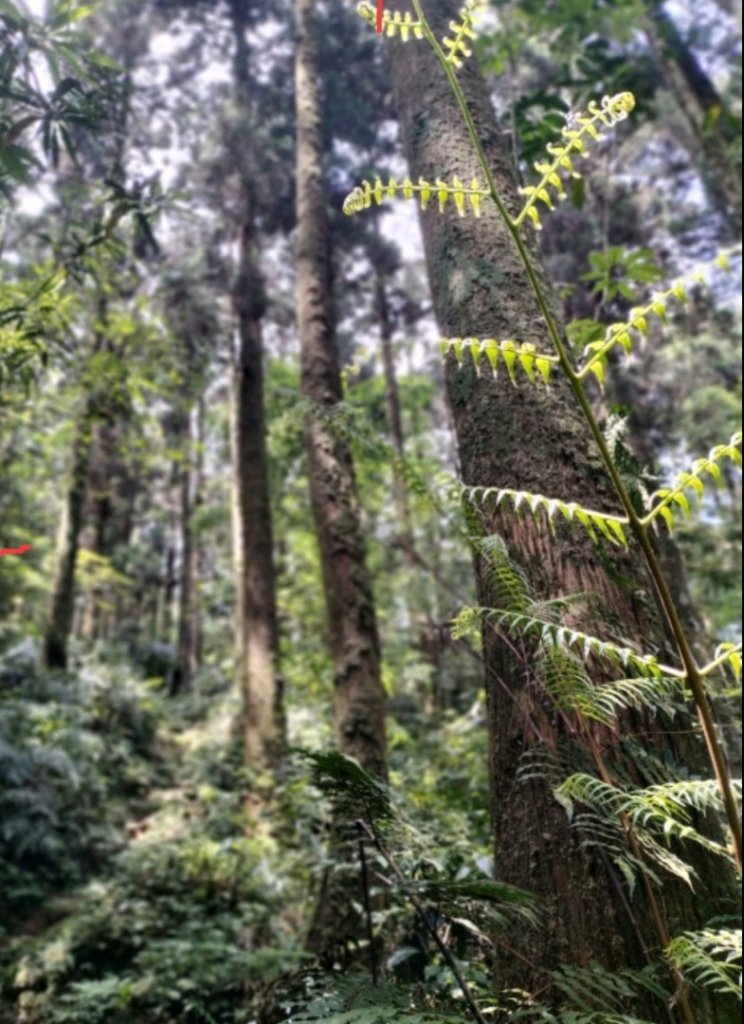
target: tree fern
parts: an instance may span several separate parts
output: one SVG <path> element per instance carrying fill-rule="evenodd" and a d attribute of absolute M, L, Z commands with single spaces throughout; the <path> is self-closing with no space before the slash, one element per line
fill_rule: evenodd
<path fill-rule="evenodd" d="M 590 374 L 603 383 L 609 351 L 617 345 L 629 352 L 634 334 L 641 335 L 648 329 L 647 317 L 651 314 L 664 318 L 668 299 L 686 299 L 685 287 L 679 283 L 653 296 L 649 304 L 632 309 L 629 321 L 609 327 L 603 338 L 589 341 L 582 366 L 576 367 L 565 334 L 557 322 L 520 229 L 525 220 L 541 228 L 539 205 L 554 208 L 553 198 L 564 199 L 563 176 L 578 176 L 573 159 L 586 153 L 588 142 L 602 140 L 602 129 L 611 128 L 628 117 L 636 103 L 629 91 L 588 104 L 587 112 L 575 112 L 562 130 L 562 141 L 548 146 L 548 159 L 535 164 L 540 180 L 521 189 L 527 201 L 514 217 L 501 196 L 468 103 L 452 65 L 457 54 L 458 26 L 443 49 L 434 36 L 419 0 L 412 0 L 421 36 L 429 42 L 446 75 L 471 140 L 485 185 L 475 178 L 469 190 L 462 182 L 436 182 L 441 211 L 453 195 L 458 213 L 463 214 L 469 199 L 477 213 L 482 200 L 492 202 L 514 245 L 531 286 L 553 348 L 552 357 L 514 341 L 454 339 L 444 345 L 459 358 L 467 347 L 478 369 L 484 355 L 495 370 L 502 359 L 513 381 L 517 365 L 532 379 L 536 368 L 546 382 L 554 366 L 562 371 L 614 487 L 621 507 L 610 517 L 567 503 L 550 505 L 551 499 L 510 488 L 491 493 L 499 503 L 508 499 L 514 512 L 521 508 L 551 518 L 559 511 L 616 542 L 624 543 L 626 526 L 641 548 L 660 605 L 666 617 L 683 670 L 666 669 L 654 658 L 610 643 L 521 610 L 518 614 L 509 608 L 465 610 L 455 623 L 458 630 L 472 628 L 478 615 L 508 633 L 569 649 L 584 658 L 591 657 L 609 666 L 629 668 L 642 677 L 670 677 L 683 675 L 696 707 L 731 832 L 737 869 L 742 872 L 742 841 L 739 808 L 705 689 L 705 670 L 701 670 L 679 616 L 673 594 L 648 533 L 656 518 L 674 521 L 671 506 L 686 508 L 686 490 L 700 491 L 702 475 L 716 475 L 720 458 L 727 456 L 740 463 L 739 434 L 727 445 L 719 446 L 668 489 L 657 492 L 646 516 L 636 509 L 632 495 L 594 413 L 583 382 Z M 344 209 L 352 214 L 399 192 L 427 200 L 434 194 L 431 184 L 406 181 L 402 189 L 393 181 L 387 189 L 379 179 L 373 187 L 367 181 L 348 196 Z M 609 702 L 622 700 L 622 687 L 605 694 Z M 465 5 L 462 24 L 470 29 Z M 369 4 L 360 11 L 369 21 Z M 727 257 L 724 253 L 719 265 L 726 267 Z M 713 658 L 709 671 L 718 666 Z"/>

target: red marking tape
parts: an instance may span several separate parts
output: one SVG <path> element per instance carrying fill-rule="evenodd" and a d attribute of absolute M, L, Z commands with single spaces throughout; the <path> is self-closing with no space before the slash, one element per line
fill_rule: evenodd
<path fill-rule="evenodd" d="M 377 6 L 376 29 L 377 33 L 381 33 L 383 28 L 383 6 L 384 0 L 377 0 Z"/>
<path fill-rule="evenodd" d="M 8 548 L 0 549 L 0 557 L 7 555 L 18 554 L 22 554 L 31 549 L 31 544 L 24 544 L 17 548 Z"/>

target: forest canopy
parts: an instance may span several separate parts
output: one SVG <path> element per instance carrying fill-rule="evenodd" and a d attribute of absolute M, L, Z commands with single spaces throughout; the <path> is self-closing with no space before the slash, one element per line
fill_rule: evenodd
<path fill-rule="evenodd" d="M 487 0 L 0 0 L 0 1024 L 728 1024 L 741 1018 L 741 2 L 733 0 Z"/>

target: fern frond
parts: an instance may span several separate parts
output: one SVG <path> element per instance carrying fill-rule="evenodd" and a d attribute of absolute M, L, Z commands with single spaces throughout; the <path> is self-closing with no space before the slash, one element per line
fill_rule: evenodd
<path fill-rule="evenodd" d="M 530 586 L 526 574 L 510 557 L 507 546 L 502 537 L 493 534 L 479 540 L 476 546 L 479 555 L 484 559 L 486 575 L 489 591 L 494 601 L 498 602 L 500 606 L 514 612 L 524 612 L 531 604 Z"/>
<path fill-rule="evenodd" d="M 562 709 L 576 712 L 586 719 L 597 721 L 607 726 L 613 725 L 622 711 L 642 707 L 662 709 L 671 716 L 683 706 L 684 682 L 679 678 L 658 676 L 620 679 L 604 684 L 595 684 L 588 674 L 581 659 L 564 647 L 550 647 L 542 650 L 538 663 L 538 671 L 541 682 Z"/>
<path fill-rule="evenodd" d="M 412 36 L 417 39 L 422 39 L 424 35 L 422 24 L 420 20 L 414 18 L 409 11 L 403 14 L 399 11 L 392 12 L 384 8 L 382 18 L 383 33 L 390 37 L 397 37 L 404 42 L 408 41 Z M 370 3 L 364 2 L 357 5 L 357 12 L 363 19 L 376 28 L 377 14 L 375 6 Z"/>
<path fill-rule="evenodd" d="M 446 62 L 456 68 L 460 68 L 463 64 L 461 57 L 469 58 L 472 53 L 467 41 L 477 38 L 474 26 L 474 20 L 483 6 L 483 0 L 467 0 L 459 12 L 459 22 L 451 21 L 448 26 L 453 37 L 443 37 L 442 42 Z"/>
<path fill-rule="evenodd" d="M 571 116 L 568 124 L 560 131 L 565 142 L 548 145 L 547 150 L 554 160 L 535 162 L 535 168 L 541 176 L 537 185 L 522 187 L 519 192 L 528 198 L 519 215 L 511 221 L 517 227 L 528 217 L 531 221 L 537 230 L 542 227 L 537 205 L 540 201 L 550 209 L 555 208 L 550 191 L 551 187 L 559 200 L 567 198 L 561 175 L 567 173 L 573 177 L 580 177 L 573 164 L 572 156 L 577 155 L 585 156 L 587 152 L 586 139 L 601 140 L 600 125 L 609 128 L 628 117 L 635 105 L 635 99 L 632 93 L 624 92 L 611 97 L 605 96 L 598 105 L 594 100 L 588 104 L 588 114 L 579 112 Z M 580 126 L 572 127 L 572 123 Z"/>
<path fill-rule="evenodd" d="M 537 383 L 536 369 L 545 384 L 549 385 L 550 373 L 553 365 L 558 362 L 557 356 L 538 352 L 532 343 L 518 343 L 512 340 L 498 341 L 494 339 L 462 338 L 444 338 L 441 343 L 443 356 L 452 351 L 459 366 L 463 364 L 465 350 L 470 353 L 477 373 L 481 374 L 484 356 L 490 365 L 494 378 L 498 375 L 499 363 L 503 362 L 512 383 L 516 384 L 515 368 L 519 365 L 532 383 Z"/>
<path fill-rule="evenodd" d="M 506 502 L 510 503 L 514 512 L 527 508 L 534 515 L 540 510 L 545 514 L 552 530 L 556 518 L 560 513 L 567 522 L 576 522 L 585 528 L 593 540 L 597 541 L 597 531 L 607 540 L 612 543 L 627 546 L 627 540 L 623 527 L 627 525 L 627 517 L 617 516 L 581 506 L 574 502 L 567 502 L 536 493 L 505 488 L 481 487 L 463 487 L 462 492 L 467 501 L 483 505 L 488 503 L 493 510 Z"/>
<path fill-rule="evenodd" d="M 656 860 L 676 873 L 680 874 L 679 858 L 657 843 L 655 836 L 661 836 L 666 842 L 672 837 L 681 840 L 691 841 L 716 854 L 727 856 L 728 852 L 723 846 L 705 836 L 692 826 L 688 808 L 695 805 L 690 803 L 691 798 L 698 801 L 700 806 L 715 806 L 717 797 L 711 790 L 717 785 L 711 779 L 701 783 L 697 789 L 694 784 L 677 782 L 631 790 L 624 790 L 585 773 L 576 773 L 562 782 L 555 795 L 569 812 L 574 802 L 588 805 L 608 817 L 626 818 L 632 826 L 634 834 L 644 849 Z M 689 882 L 693 873 L 689 865 L 683 864 L 682 875 Z"/>
<path fill-rule="evenodd" d="M 483 617 L 508 633 L 538 640 L 547 647 L 552 646 L 567 648 L 580 654 L 582 658 L 595 657 L 616 668 L 620 666 L 631 669 L 643 675 L 658 678 L 665 674 L 676 675 L 675 670 L 661 665 L 654 656 L 637 653 L 628 647 L 622 647 L 609 641 L 605 641 L 565 625 L 533 616 L 527 612 L 521 613 L 495 608 L 481 608 L 477 610 Z"/>
<path fill-rule="evenodd" d="M 705 488 L 702 477 L 707 475 L 717 481 L 721 479 L 721 471 L 718 463 L 727 458 L 731 460 L 738 466 L 742 465 L 741 447 L 742 441 L 742 432 L 736 432 L 727 444 L 718 445 L 711 449 L 707 457 L 698 459 L 694 462 L 690 471 L 684 471 L 678 475 L 672 487 L 659 489 L 651 495 L 651 500 L 656 502 L 642 521 L 646 525 L 658 516 L 663 518 L 670 531 L 674 524 L 673 505 L 679 506 L 686 515 L 690 515 L 690 503 L 685 491 L 693 491 L 699 500 L 703 497 Z"/>
<path fill-rule="evenodd" d="M 671 716 L 684 707 L 685 688 L 683 679 L 679 677 L 656 676 L 652 677 L 623 678 L 596 686 L 591 690 L 590 699 L 597 718 L 603 714 L 615 718 L 621 711 L 645 707 L 659 709 Z"/>
<path fill-rule="evenodd" d="M 658 983 L 653 966 L 639 970 L 627 969 L 615 972 L 610 971 L 593 961 L 588 967 L 576 967 L 566 964 L 551 973 L 556 987 L 561 990 L 569 1001 L 572 1008 L 581 1011 L 620 1014 L 626 1001 L 637 997 L 640 989 L 651 992 L 665 1002 L 671 995 Z"/>
<path fill-rule="evenodd" d="M 662 321 L 666 321 L 670 303 L 674 301 L 684 304 L 687 300 L 689 283 L 705 283 L 705 270 L 710 270 L 713 265 L 728 270 L 730 257 L 741 252 L 741 246 L 736 246 L 721 252 L 713 263 L 698 269 L 681 279 L 674 281 L 668 288 L 655 292 L 648 303 L 631 310 L 627 321 L 610 324 L 606 329 L 605 337 L 587 344 L 584 349 L 585 362 L 576 373 L 581 380 L 591 372 L 602 386 L 605 378 L 608 354 L 615 346 L 620 345 L 628 356 L 632 352 L 634 338 L 647 334 L 649 318 L 653 315 Z"/>
<path fill-rule="evenodd" d="M 301 751 L 303 758 L 312 765 L 315 777 L 319 785 L 343 796 L 351 796 L 357 805 L 362 807 L 370 818 L 377 820 L 392 818 L 395 814 L 389 790 L 384 784 L 364 770 L 357 761 L 335 750 L 327 751 Z"/>
<path fill-rule="evenodd" d="M 697 932 L 687 932 L 675 938 L 666 948 L 665 954 L 671 965 L 693 983 L 721 993 L 728 993 L 740 999 L 742 995 L 741 976 L 742 946 L 742 930 L 724 929 L 705 929 Z"/>
<path fill-rule="evenodd" d="M 372 183 L 365 180 L 351 191 L 343 203 L 343 212 L 348 215 L 353 215 L 371 207 L 374 200 L 380 206 L 385 198 L 392 199 L 397 197 L 410 198 L 418 197 L 421 209 L 425 210 L 432 197 L 436 197 L 440 212 L 443 212 L 449 199 L 453 200 L 459 216 L 465 216 L 469 205 L 476 217 L 480 216 L 480 203 L 483 198 L 489 198 L 490 192 L 474 177 L 468 187 L 457 177 L 453 177 L 451 185 L 440 179 L 433 183 L 429 182 L 422 178 L 416 183 L 407 178 L 400 183 L 391 178 L 386 185 L 379 177 Z"/>

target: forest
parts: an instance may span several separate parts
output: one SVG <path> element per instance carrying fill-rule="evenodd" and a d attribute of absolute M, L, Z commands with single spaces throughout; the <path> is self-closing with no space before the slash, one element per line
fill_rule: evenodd
<path fill-rule="evenodd" d="M 0 1024 L 732 1024 L 741 1020 L 741 0 L 0 0 Z"/>

